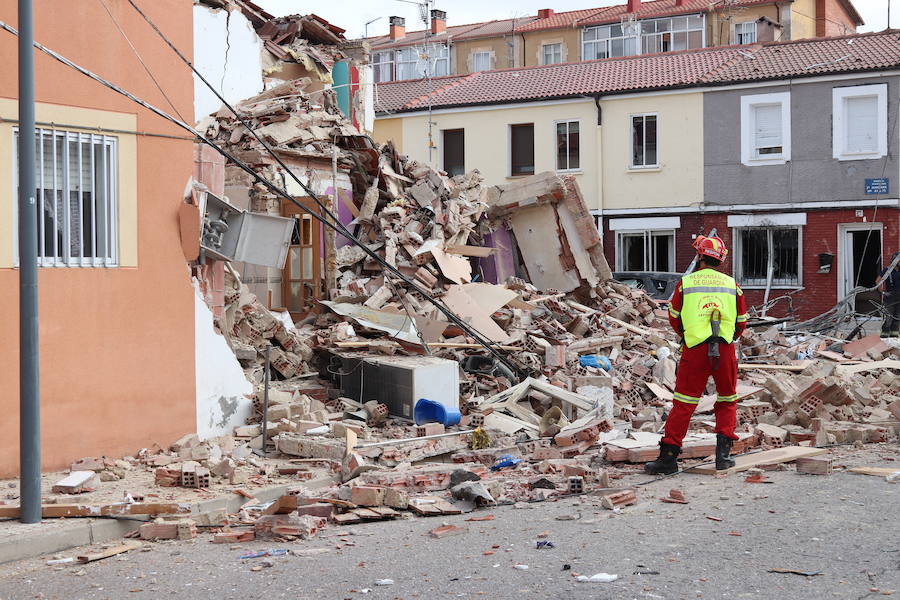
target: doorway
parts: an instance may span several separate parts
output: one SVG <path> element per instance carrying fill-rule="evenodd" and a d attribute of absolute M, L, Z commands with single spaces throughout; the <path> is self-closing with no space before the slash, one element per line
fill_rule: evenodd
<path fill-rule="evenodd" d="M 856 287 L 870 288 L 874 286 L 880 274 L 882 266 L 882 223 L 877 223 L 839 224 L 839 243 L 840 265 L 839 282 L 841 299 Z M 881 301 L 881 293 L 877 290 L 861 293 L 856 296 L 854 310 L 862 314 L 874 314 L 878 312 L 877 306 Z"/>

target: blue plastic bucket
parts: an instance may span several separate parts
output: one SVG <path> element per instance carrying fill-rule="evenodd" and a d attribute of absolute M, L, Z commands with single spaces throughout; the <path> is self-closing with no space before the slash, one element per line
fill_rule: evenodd
<path fill-rule="evenodd" d="M 437 402 L 423 398 L 416 403 L 414 410 L 414 419 L 417 425 L 435 422 L 440 423 L 447 427 L 458 424 L 461 419 L 461 412 L 457 409 L 449 408 Z"/>

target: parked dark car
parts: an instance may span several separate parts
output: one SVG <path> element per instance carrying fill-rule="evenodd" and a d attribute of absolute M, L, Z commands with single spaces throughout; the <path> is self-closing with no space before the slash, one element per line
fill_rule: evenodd
<path fill-rule="evenodd" d="M 626 272 L 613 272 L 613 279 L 634 288 L 643 289 L 654 299 L 660 301 L 668 301 L 671 297 L 678 283 L 682 277 L 682 273 L 670 272 L 643 272 L 630 271 Z"/>

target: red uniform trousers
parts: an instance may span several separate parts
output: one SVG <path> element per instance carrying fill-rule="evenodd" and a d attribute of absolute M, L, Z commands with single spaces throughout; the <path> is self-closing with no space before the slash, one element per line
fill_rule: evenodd
<path fill-rule="evenodd" d="M 662 442 L 680 447 L 687 432 L 692 415 L 705 391 L 706 385 L 710 374 L 714 379 L 717 392 L 717 398 L 714 408 L 717 434 L 722 434 L 734 440 L 739 439 L 735 433 L 737 396 L 736 392 L 737 376 L 737 364 L 734 344 L 719 343 L 720 355 L 718 367 L 714 370 L 708 355 L 708 343 L 703 343 L 693 348 L 683 348 L 682 356 L 676 373 L 676 385 L 672 410 L 668 417 Z"/>

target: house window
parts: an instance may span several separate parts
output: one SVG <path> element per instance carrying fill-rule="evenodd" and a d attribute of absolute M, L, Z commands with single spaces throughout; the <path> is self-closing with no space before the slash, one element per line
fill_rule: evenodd
<path fill-rule="evenodd" d="M 43 129 L 36 131 L 36 205 L 38 232 L 38 260 L 41 267 L 86 267 L 116 266 L 118 258 L 117 202 L 117 142 L 116 137 Z M 16 132 L 16 152 L 18 152 L 18 132 Z"/>
<path fill-rule="evenodd" d="M 443 169 L 450 177 L 465 174 L 464 129 L 454 129 L 452 130 L 443 130 Z"/>
<path fill-rule="evenodd" d="M 771 285 L 779 287 L 796 287 L 800 285 L 800 227 L 754 227 L 754 228 L 735 228 L 735 276 L 740 285 L 748 287 L 766 287 L 768 279 L 770 265 L 772 274 Z"/>
<path fill-rule="evenodd" d="M 658 166 L 657 140 L 657 116 L 653 114 L 646 115 L 635 115 L 631 117 L 631 168 L 650 168 Z"/>
<path fill-rule="evenodd" d="M 482 51 L 472 53 L 472 72 L 491 70 L 491 52 Z"/>
<path fill-rule="evenodd" d="M 556 139 L 557 151 L 556 166 L 557 170 L 576 170 L 580 169 L 580 146 L 579 121 L 574 120 L 572 121 L 564 121 L 556 123 Z"/>
<path fill-rule="evenodd" d="M 741 98 L 741 151 L 742 163 L 749 166 L 783 164 L 789 160 L 791 151 L 790 93 L 779 93 L 745 96 Z"/>
<path fill-rule="evenodd" d="M 535 172 L 534 149 L 534 128 L 533 123 L 525 124 L 510 125 L 510 136 L 511 170 L 510 172 L 512 176 L 522 176 L 533 175 Z"/>
<path fill-rule="evenodd" d="M 882 84 L 833 88 L 833 158 L 840 160 L 855 160 L 881 158 L 887 154 L 887 84 Z"/>
<path fill-rule="evenodd" d="M 396 80 L 406 80 L 420 78 L 428 76 L 441 76 L 448 75 L 450 62 L 448 46 L 443 44 L 429 44 L 422 46 L 413 46 L 401 49 L 396 51 Z"/>
<path fill-rule="evenodd" d="M 372 63 L 374 79 L 376 83 L 380 82 L 391 81 L 393 78 L 393 63 L 394 51 L 383 51 L 381 52 L 376 52 L 372 54 Z"/>
<path fill-rule="evenodd" d="M 671 272 L 675 270 L 674 242 L 675 236 L 673 230 L 645 230 L 641 231 L 617 231 L 616 271 L 654 271 Z"/>
<path fill-rule="evenodd" d="M 755 43 L 757 40 L 757 25 L 756 21 L 737 23 L 734 26 L 734 43 L 742 45 Z"/>
<path fill-rule="evenodd" d="M 405 80 L 417 78 L 416 68 L 419 57 L 418 51 L 413 47 L 408 47 L 396 51 L 396 80 Z"/>
<path fill-rule="evenodd" d="M 705 40 L 705 19 L 703 15 L 692 15 L 676 17 L 641 21 L 639 24 L 641 28 L 642 50 L 644 54 L 703 48 Z"/>
<path fill-rule="evenodd" d="M 542 64 L 549 65 L 562 63 L 562 43 L 555 43 L 553 44 L 546 44 L 542 45 Z"/>
<path fill-rule="evenodd" d="M 582 54 L 583 60 L 589 60 L 613 57 L 632 56 L 640 53 L 639 45 L 640 33 L 640 24 L 635 22 L 630 24 L 616 24 L 584 28 L 582 35 Z"/>

